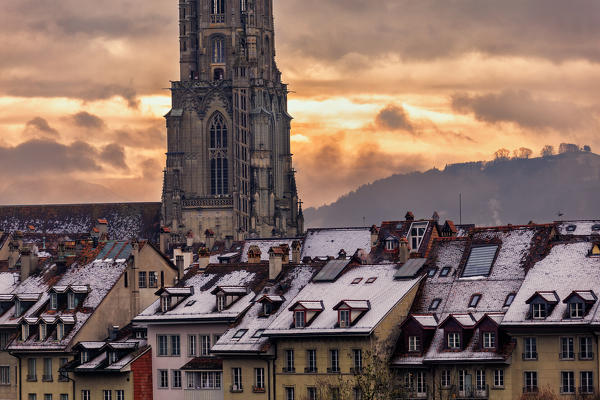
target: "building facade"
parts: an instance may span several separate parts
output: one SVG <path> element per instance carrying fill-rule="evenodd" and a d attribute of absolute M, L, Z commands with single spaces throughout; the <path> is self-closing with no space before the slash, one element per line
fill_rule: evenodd
<path fill-rule="evenodd" d="M 168 144 L 162 203 L 162 223 L 170 228 L 175 240 L 182 242 L 191 235 L 197 243 L 210 231 L 217 239 L 229 236 L 237 240 L 254 235 L 261 237 L 299 235 L 303 229 L 302 215 L 297 194 L 290 145 L 290 116 L 287 112 L 287 86 L 281 82 L 281 75 L 275 63 L 275 56 L 272 0 L 179 0 L 180 80 L 172 83 L 172 109 L 166 116 Z"/>

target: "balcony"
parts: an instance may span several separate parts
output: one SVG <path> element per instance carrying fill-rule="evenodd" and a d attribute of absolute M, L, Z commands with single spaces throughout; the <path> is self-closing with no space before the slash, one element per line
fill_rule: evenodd
<path fill-rule="evenodd" d="M 536 352 L 525 352 L 523 353 L 522 354 L 522 359 L 526 361 L 531 360 L 537 360 L 538 358 L 538 353 Z"/>
<path fill-rule="evenodd" d="M 242 393 L 243 391 L 243 386 L 241 385 L 231 385 L 230 388 L 230 392 L 233 393 Z"/>
<path fill-rule="evenodd" d="M 462 390 L 454 385 L 451 389 L 451 397 L 457 399 L 489 399 L 489 385 L 485 385 L 484 387 L 470 386 L 465 386 Z"/>
<path fill-rule="evenodd" d="M 183 400 L 224 400 L 224 390 L 203 390 L 185 389 L 183 395 Z"/>

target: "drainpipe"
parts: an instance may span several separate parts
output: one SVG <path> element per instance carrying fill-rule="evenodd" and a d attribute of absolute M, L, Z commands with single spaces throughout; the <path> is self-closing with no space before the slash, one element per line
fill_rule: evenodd
<path fill-rule="evenodd" d="M 270 377 L 271 373 L 270 366 L 271 365 L 269 360 L 268 359 L 266 360 L 268 376 Z M 271 387 L 270 382 L 269 385 L 267 387 L 268 400 L 271 400 Z"/>
<path fill-rule="evenodd" d="M 276 342 L 275 349 L 275 355 L 273 359 L 272 358 L 273 370 L 273 398 L 274 400 L 277 398 L 276 395 L 277 390 L 276 389 L 276 375 L 275 360 L 277 359 L 278 355 L 278 345 Z"/>
<path fill-rule="evenodd" d="M 22 384 L 21 379 L 22 375 L 21 368 L 21 358 L 18 356 L 15 357 L 18 359 L 18 370 L 19 368 L 18 375 L 19 394 L 19 400 L 22 400 Z M 14 357 L 14 354 L 13 355 Z"/>

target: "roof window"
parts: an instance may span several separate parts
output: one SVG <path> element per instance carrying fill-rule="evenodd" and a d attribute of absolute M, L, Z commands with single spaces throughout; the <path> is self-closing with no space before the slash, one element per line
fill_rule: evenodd
<path fill-rule="evenodd" d="M 515 293 L 509 293 L 506 298 L 504 303 L 503 307 L 509 307 L 512 303 L 513 302 L 515 297 Z"/>
<path fill-rule="evenodd" d="M 447 266 L 445 267 L 443 267 L 441 271 L 439 276 L 442 277 L 447 277 L 449 275 L 451 268 Z"/>
<path fill-rule="evenodd" d="M 370 277 L 366 280 L 365 284 L 370 284 L 376 281 L 377 277 Z"/>
<path fill-rule="evenodd" d="M 243 337 L 246 333 L 249 330 L 247 329 L 240 329 L 234 334 L 233 338 L 235 339 L 239 339 Z"/>
<path fill-rule="evenodd" d="M 477 307 L 482 295 L 480 294 L 473 294 L 469 302 L 469 308 L 472 308 Z"/>
<path fill-rule="evenodd" d="M 262 335 L 265 330 L 263 329 L 258 329 L 252 336 L 252 338 L 258 338 L 262 337 Z"/>
<path fill-rule="evenodd" d="M 440 298 L 436 298 L 434 299 L 433 299 L 429 307 L 429 309 L 430 311 L 437 310 L 441 302 L 441 300 Z"/>
<path fill-rule="evenodd" d="M 577 226 L 573 224 L 571 224 L 567 226 L 566 229 L 567 232 L 574 232 L 576 230 Z"/>
<path fill-rule="evenodd" d="M 359 284 L 362 280 L 364 278 L 361 277 L 353 279 L 354 280 L 350 283 L 354 285 L 356 284 Z"/>
<path fill-rule="evenodd" d="M 411 252 L 417 252 L 421 244 L 425 235 L 426 229 L 427 231 L 428 222 L 414 222 L 411 226 L 409 233 L 409 237 L 408 239 L 411 246 Z"/>
<path fill-rule="evenodd" d="M 437 271 L 437 270 L 435 267 L 434 269 L 430 269 L 428 272 L 428 277 L 434 277 Z"/>
<path fill-rule="evenodd" d="M 600 224 L 594 224 L 592 227 L 592 231 L 596 232 L 600 231 Z"/>
<path fill-rule="evenodd" d="M 188 307 L 194 305 L 196 302 L 196 300 L 191 300 L 187 302 L 185 306 L 186 307 Z"/>
<path fill-rule="evenodd" d="M 469 277 L 488 276 L 490 272 L 499 247 L 498 245 L 487 245 L 483 246 L 472 247 L 470 254 L 463 271 L 462 277 Z"/>

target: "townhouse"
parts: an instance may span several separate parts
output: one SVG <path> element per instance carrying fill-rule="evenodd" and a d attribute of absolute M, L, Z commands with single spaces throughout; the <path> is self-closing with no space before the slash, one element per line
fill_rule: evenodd
<path fill-rule="evenodd" d="M 6 348 L 17 361 L 18 398 L 31 400 L 72 399 L 76 396 L 73 376 L 59 370 L 72 360 L 73 348 L 79 342 L 103 340 L 115 326 L 126 326 L 134 316 L 149 304 L 148 299 L 156 289 L 147 287 L 173 282 L 178 274 L 175 267 L 150 244 L 144 241 L 107 241 L 84 250 L 76 263 L 69 264 L 60 256 L 56 258 L 56 262 L 38 266 L 33 255 L 24 249 L 21 253 L 20 282 L 14 289 L 0 294 L 0 331 L 12 334 L 13 341 Z M 147 280 L 151 276 L 157 280 Z"/>
<path fill-rule="evenodd" d="M 514 398 L 515 391 L 521 384 L 510 371 L 510 364 L 515 352 L 512 340 L 501 327 L 504 316 L 517 295 L 528 269 L 534 261 L 543 258 L 549 242 L 556 236 L 554 225 L 530 225 L 472 229 L 468 237 L 437 239 L 423 267 L 426 277 L 423 285 L 417 296 L 408 318 L 400 324 L 401 332 L 391 365 L 397 372 L 399 382 L 408 398 L 452 399 L 496 398 L 509 399 Z"/>

